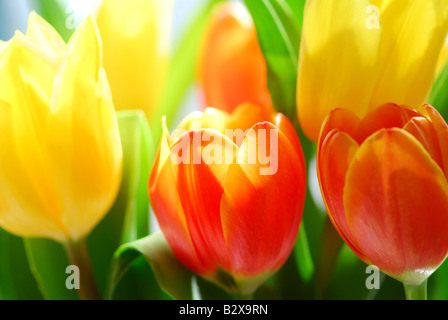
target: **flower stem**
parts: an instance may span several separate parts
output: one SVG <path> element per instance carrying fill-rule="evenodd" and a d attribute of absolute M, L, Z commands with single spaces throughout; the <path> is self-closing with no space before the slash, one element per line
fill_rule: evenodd
<path fill-rule="evenodd" d="M 338 256 L 342 247 L 342 241 L 339 235 L 332 224 L 328 217 L 325 222 L 322 240 L 318 262 L 316 272 L 316 276 L 317 288 L 320 299 L 321 298 L 325 297 L 334 269 L 336 262 Z"/>
<path fill-rule="evenodd" d="M 407 301 L 408 300 L 427 300 L 427 278 L 426 280 L 421 283 L 422 284 L 416 285 L 404 284 L 404 287 Z"/>
<path fill-rule="evenodd" d="M 77 266 L 79 269 L 79 296 L 81 300 L 99 300 L 101 299 L 96 283 L 87 248 L 87 245 L 85 239 L 81 239 L 81 240 L 66 242 L 64 246 L 68 256 L 71 264 Z"/>

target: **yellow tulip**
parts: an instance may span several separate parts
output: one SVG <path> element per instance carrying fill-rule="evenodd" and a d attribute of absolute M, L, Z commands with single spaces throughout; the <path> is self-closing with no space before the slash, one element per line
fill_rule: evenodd
<path fill-rule="evenodd" d="M 108 0 L 102 2 L 97 17 L 97 21 L 102 39 L 104 51 L 104 65 L 110 84 L 116 109 L 140 109 L 144 110 L 148 118 L 152 117 L 163 92 L 168 66 L 170 49 L 173 0 Z"/>
<path fill-rule="evenodd" d="M 0 159 L 0 227 L 16 235 L 26 237 L 43 237 L 62 242 L 78 241 L 88 235 L 108 211 L 115 199 L 121 182 L 122 154 L 119 132 L 107 79 L 102 66 L 101 45 L 97 28 L 93 19 L 89 17 L 75 33 L 67 45 L 54 29 L 36 14 L 31 13 L 26 36 L 18 31 L 11 40 L 0 45 Z"/>
<path fill-rule="evenodd" d="M 298 115 L 302 128 L 309 138 L 316 142 L 322 121 L 330 111 L 337 108 L 349 109 L 362 118 L 370 111 L 389 102 L 416 108 L 423 104 L 427 98 L 435 77 L 437 62 L 448 31 L 448 6 L 445 0 L 341 0 L 334 1 L 321 0 L 311 0 L 306 2 L 302 39 L 300 53 L 297 92 Z"/>

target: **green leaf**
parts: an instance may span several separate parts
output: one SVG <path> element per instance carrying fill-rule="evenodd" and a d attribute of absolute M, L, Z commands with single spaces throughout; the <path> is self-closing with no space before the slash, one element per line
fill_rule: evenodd
<path fill-rule="evenodd" d="M 151 136 L 151 132 L 145 114 L 140 109 L 130 111 L 118 111 L 117 116 L 123 150 L 123 177 L 119 193 L 113 206 L 107 215 L 93 231 L 87 242 L 92 261 L 93 268 L 96 275 L 100 291 L 104 294 L 107 283 L 107 271 L 114 253 L 120 245 L 149 235 L 150 224 L 149 220 L 150 212 L 150 206 L 147 185 L 155 154 L 155 146 Z"/>
<path fill-rule="evenodd" d="M 18 237 L 0 229 L 0 300 L 38 300 L 42 299 L 42 295 L 41 295 L 36 282 L 30 270 L 23 243 L 22 238 Z"/>
<path fill-rule="evenodd" d="M 438 77 L 434 85 L 430 96 L 429 103 L 437 109 L 445 119 L 448 119 L 448 63 Z"/>
<path fill-rule="evenodd" d="M 28 238 L 24 240 L 27 255 L 32 271 L 44 298 L 50 300 L 76 300 L 78 297 L 76 290 L 68 290 L 65 284 L 66 280 L 69 275 L 65 273 L 67 268 L 70 264 L 68 258 L 62 245 L 54 241 L 46 239 L 30 239 Z"/>
<path fill-rule="evenodd" d="M 448 300 L 448 258 L 430 277 L 428 281 L 428 296 L 429 300 Z"/>
<path fill-rule="evenodd" d="M 309 247 L 308 239 L 306 232 L 305 224 L 302 224 L 300 228 L 298 237 L 293 251 L 299 270 L 300 277 L 304 280 L 304 283 L 310 283 L 315 272 L 314 268 L 314 264 Z"/>
<path fill-rule="evenodd" d="M 295 22 L 296 20 L 298 27 L 299 25 L 299 33 L 301 33 L 303 23 L 303 19 L 304 9 L 306 2 L 306 0 L 279 0 L 279 2 L 286 2 L 286 3 L 289 7 L 291 12 L 294 16 Z"/>
<path fill-rule="evenodd" d="M 124 212 L 124 226 L 122 235 L 121 244 L 139 239 L 149 234 L 149 215 L 150 209 L 149 196 L 147 188 L 149 177 L 155 156 L 156 148 L 151 135 L 151 131 L 143 111 L 118 111 L 117 116 L 120 130 L 120 134 L 123 147 L 124 164 L 123 169 L 123 178 L 121 189 L 116 201 L 117 211 Z"/>
<path fill-rule="evenodd" d="M 260 45 L 267 64 L 268 78 L 268 86 L 270 91 L 274 106 L 279 112 L 283 113 L 292 120 L 296 115 L 296 89 L 298 66 L 298 60 L 300 40 L 300 26 L 288 1 L 266 0 L 244 0 L 252 16 L 256 27 Z"/>
<path fill-rule="evenodd" d="M 107 272 L 114 253 L 121 244 L 149 234 L 149 216 L 150 212 L 149 197 L 147 191 L 147 183 L 155 152 L 154 147 L 146 117 L 142 111 L 123 111 L 117 113 L 118 122 L 123 150 L 123 177 L 121 187 L 114 205 L 105 217 L 87 238 L 87 245 L 100 293 L 104 294 L 107 281 Z M 77 299 L 77 293 L 66 289 L 65 281 L 68 276 L 65 272 L 66 267 L 70 264 L 62 245 L 51 240 L 43 239 L 26 239 L 25 243 L 28 257 L 35 277 L 45 298 L 50 299 Z"/>
<path fill-rule="evenodd" d="M 147 262 L 151 267 L 153 273 L 161 289 L 162 289 L 172 297 L 176 299 L 188 300 L 192 300 L 192 272 L 188 269 L 176 258 L 161 232 L 158 232 L 142 239 L 129 243 L 125 244 L 119 248 L 115 254 L 109 280 L 109 286 L 107 292 L 107 298 L 112 298 L 116 287 L 122 278 L 132 266 L 137 259 L 143 256 Z"/>
<path fill-rule="evenodd" d="M 322 298 L 336 300 L 401 300 L 405 299 L 404 294 L 403 285 L 399 282 L 387 276 L 381 272 L 379 282 L 380 289 L 367 289 L 366 282 L 371 273 L 367 272 L 368 265 L 358 258 L 348 246 L 344 244 L 341 250 L 338 258 L 336 262 L 336 267 L 332 273 L 331 282 L 327 295 Z"/>
<path fill-rule="evenodd" d="M 198 61 L 200 46 L 207 23 L 212 12 L 216 4 L 225 0 L 208 0 L 201 12 L 191 20 L 192 22 L 178 46 L 174 54 L 170 63 L 170 67 L 164 93 L 156 115 L 150 123 L 152 128 L 155 141 L 159 141 L 162 132 L 161 119 L 165 115 L 168 127 L 171 127 L 176 120 L 176 114 L 187 92 L 196 79 L 198 66 Z"/>

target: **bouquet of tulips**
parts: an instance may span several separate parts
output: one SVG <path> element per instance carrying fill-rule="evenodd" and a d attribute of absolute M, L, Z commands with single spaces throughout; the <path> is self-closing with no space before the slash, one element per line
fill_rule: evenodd
<path fill-rule="evenodd" d="M 7 36 L 8 18 L 18 9 L 0 2 L 0 215 L 0 299 L 146 299 L 157 300 L 266 299 L 448 299 L 448 123 L 448 0 L 205 0 L 193 10 L 177 38 L 173 39 L 174 12 L 183 0 L 99 0 L 83 18 L 69 0 L 28 0 L 26 29 Z M 184 101 L 193 93 L 196 98 L 191 106 Z"/>

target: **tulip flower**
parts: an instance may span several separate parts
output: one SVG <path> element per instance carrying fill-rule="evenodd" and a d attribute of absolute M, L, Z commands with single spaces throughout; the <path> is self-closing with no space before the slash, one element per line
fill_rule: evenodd
<path fill-rule="evenodd" d="M 78 266 L 81 271 L 79 295 L 83 299 L 99 299 L 98 293 L 88 257 L 85 238 L 107 213 L 114 202 L 121 182 L 122 162 L 122 151 L 119 132 L 107 78 L 102 67 L 101 44 L 95 22 L 90 16 L 74 34 L 67 45 L 54 29 L 35 13 L 31 13 L 26 36 L 19 32 L 8 42 L 0 44 L 0 140 L 0 226 L 11 233 L 24 237 L 48 238 L 62 243 L 67 251 L 71 264 Z"/>
<path fill-rule="evenodd" d="M 121 181 L 122 152 L 118 128 L 106 75 L 101 66 L 101 46 L 94 21 L 89 17 L 66 45 L 53 28 L 37 15 L 32 12 L 26 35 L 17 32 L 11 40 L 3 44 L 0 56 L 0 134 L 1 138 L 0 159 L 0 226 L 14 234 L 25 237 L 43 237 L 61 241 L 77 240 L 86 236 L 106 214 L 114 201 Z"/>
<path fill-rule="evenodd" d="M 217 6 L 208 25 L 202 48 L 200 61 L 199 80 L 200 87 L 203 91 L 205 105 L 226 111 L 231 112 L 239 105 L 246 102 L 263 106 L 272 104 L 267 85 L 267 72 L 264 58 L 260 48 L 254 24 L 249 13 L 243 4 L 236 2 L 226 2 Z"/>
<path fill-rule="evenodd" d="M 386 104 L 369 113 L 365 118 L 360 119 L 351 110 L 337 109 L 331 112 L 323 124 L 318 143 L 317 158 L 317 170 L 322 193 L 329 216 L 335 227 L 348 246 L 367 264 L 376 266 L 385 273 L 409 286 L 420 286 L 442 263 L 448 255 L 448 186 L 447 182 L 448 156 L 448 126 L 438 112 L 431 106 L 425 105 L 416 110 L 393 104 Z"/>
<path fill-rule="evenodd" d="M 171 28 L 173 0 L 132 0 L 128 1 L 116 0 L 103 0 L 98 11 L 97 18 L 98 27 L 102 37 L 104 56 L 104 65 L 111 88 L 116 109 L 143 109 L 150 120 L 161 98 L 169 64 L 171 37 Z"/>
<path fill-rule="evenodd" d="M 372 0 L 340 0 L 336 1 L 318 0 L 311 0 L 306 3 L 299 63 L 297 91 L 297 106 L 300 123 L 304 131 L 309 138 L 316 142 L 323 120 L 330 111 L 337 108 L 349 109 L 361 118 L 374 109 L 386 103 L 391 102 L 416 108 L 425 103 L 434 81 L 437 64 L 448 30 L 448 7 L 445 1 L 435 0 L 417 0 L 413 1 L 393 0 L 388 1 Z"/>
<path fill-rule="evenodd" d="M 285 262 L 295 243 L 302 215 L 306 185 L 304 156 L 299 140 L 289 120 L 281 114 L 268 113 L 263 109 L 251 104 L 242 104 L 231 114 L 208 107 L 204 112 L 195 112 L 186 118 L 170 136 L 166 127 L 149 181 L 149 192 L 154 211 L 167 241 L 178 259 L 193 271 L 235 293 L 250 294 Z M 243 113 L 250 117 L 242 117 Z"/>

